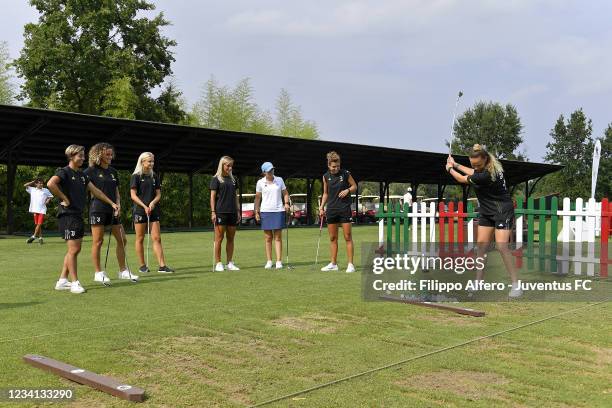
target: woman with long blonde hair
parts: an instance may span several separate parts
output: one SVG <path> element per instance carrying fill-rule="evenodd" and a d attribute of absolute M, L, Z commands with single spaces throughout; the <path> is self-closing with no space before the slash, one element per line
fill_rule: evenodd
<path fill-rule="evenodd" d="M 214 243 L 215 271 L 221 272 L 225 269 L 232 270 L 240 270 L 233 262 L 234 244 L 234 240 L 236 231 L 236 227 L 239 223 L 241 218 L 241 210 L 237 192 L 238 187 L 237 182 L 232 173 L 234 161 L 230 156 L 223 156 L 219 161 L 217 170 L 210 182 L 210 191 L 211 219 L 214 226 L 215 236 Z M 226 248 L 227 263 L 225 267 L 221 261 L 221 247 L 224 237 L 227 237 Z"/>
<path fill-rule="evenodd" d="M 172 273 L 175 271 L 167 265 L 161 241 L 160 220 L 160 209 L 158 204 L 161 199 L 161 184 L 159 179 L 154 172 L 154 155 L 149 152 L 144 152 L 139 157 L 131 178 L 130 186 L 131 198 L 134 204 L 133 209 L 133 219 L 136 235 L 135 244 L 136 252 L 139 258 L 140 264 L 139 272 L 144 273 L 150 272 L 149 265 L 145 262 L 144 251 L 144 239 L 145 233 L 148 233 L 153 242 L 153 249 L 159 265 L 158 273 Z"/>
<path fill-rule="evenodd" d="M 494 240 L 501 255 L 507 271 L 512 281 L 512 287 L 509 294 L 510 297 L 518 297 L 522 295 L 522 291 L 518 282 L 518 273 L 514 265 L 512 255 L 508 244 L 514 221 L 514 205 L 504 177 L 503 167 L 494 155 L 490 153 L 481 144 L 475 144 L 469 152 L 470 167 L 456 163 L 453 157 L 449 154 L 446 165 L 446 170 L 456 181 L 462 184 L 468 184 L 474 187 L 479 205 L 479 212 L 477 238 L 478 246 L 478 257 L 484 256 L 489 245 Z M 475 279 L 480 282 L 483 278 L 483 270 L 478 270 Z"/>
<path fill-rule="evenodd" d="M 92 244 L 91 257 L 95 269 L 94 281 L 106 285 L 110 284 L 110 280 L 105 271 L 101 269 L 100 254 L 104 239 L 105 228 L 109 225 L 112 234 L 117 242 L 116 254 L 120 270 L 118 274 L 118 279 L 138 280 L 138 276 L 132 274 L 126 266 L 126 258 L 125 249 L 127 242 L 120 220 L 120 215 L 114 216 L 112 207 L 95 197 L 90 201 L 89 219 L 92 235 Z M 95 186 L 114 202 L 120 205 L 119 179 L 117 171 L 110 165 L 114 157 L 114 147 L 107 143 L 97 143 L 89 149 L 89 166 L 84 172 Z"/>

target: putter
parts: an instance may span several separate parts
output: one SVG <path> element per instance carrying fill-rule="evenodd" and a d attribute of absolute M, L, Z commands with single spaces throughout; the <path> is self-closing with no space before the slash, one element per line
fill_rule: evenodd
<path fill-rule="evenodd" d="M 216 248 L 216 217 L 214 221 L 213 219 L 213 244 L 212 263 L 212 271 L 215 272 L 215 268 L 216 264 L 215 260 Z"/>
<path fill-rule="evenodd" d="M 454 110 L 453 117 L 451 125 L 451 131 L 449 143 L 449 155 L 453 154 L 452 153 L 452 144 L 454 140 L 454 124 L 455 124 L 457 108 L 459 103 L 460 98 L 463 96 L 463 92 L 459 91 L 456 101 L 455 107 Z"/>
<path fill-rule="evenodd" d="M 150 239 L 150 217 L 148 213 L 147 214 L 147 239 L 146 258 L 146 265 L 148 269 L 149 267 L 149 259 Z"/>
<path fill-rule="evenodd" d="M 108 237 L 107 240 L 108 240 L 106 253 L 104 265 L 104 269 L 102 270 L 106 271 L 107 267 L 108 256 L 109 254 L 111 237 L 112 229 L 112 225 L 111 228 L 110 227 Z M 110 282 L 109 282 L 104 281 L 102 282 L 104 286 L 110 286 Z"/>
<path fill-rule="evenodd" d="M 127 269 L 129 272 L 131 277 L 132 275 L 127 256 L 127 235 L 124 230 L 123 225 L 124 224 L 120 223 L 121 237 L 123 245 L 124 253 L 124 259 Z M 133 278 L 129 280 L 134 283 L 137 283 L 137 280 Z"/>
<path fill-rule="evenodd" d="M 318 259 L 320 247 L 320 243 L 322 234 L 323 221 L 323 217 L 320 217 L 320 224 L 319 235 L 317 245 L 317 250 L 316 254 L 315 263 L 314 267 L 316 268 L 318 264 Z"/>
<path fill-rule="evenodd" d="M 289 234 L 290 220 L 290 216 L 287 215 L 287 212 L 286 215 L 287 221 L 286 244 L 286 258 L 287 270 L 288 268 L 290 270 L 294 268 L 289 264 Z"/>

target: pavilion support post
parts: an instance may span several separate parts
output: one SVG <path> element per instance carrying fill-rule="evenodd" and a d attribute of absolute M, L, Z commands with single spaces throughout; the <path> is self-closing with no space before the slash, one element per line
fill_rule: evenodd
<path fill-rule="evenodd" d="M 13 200 L 15 183 L 16 173 L 17 166 L 14 160 L 13 152 L 11 150 L 8 155 L 7 172 L 7 189 L 6 193 L 7 205 L 7 234 L 11 235 L 14 231 L 14 213 Z"/>
<path fill-rule="evenodd" d="M 387 209 L 390 201 L 390 182 L 386 181 L 385 184 L 386 204 L 387 206 Z M 390 209 L 389 210 L 390 212 Z"/>
<path fill-rule="evenodd" d="M 312 199 L 312 194 L 313 180 L 312 180 L 308 178 L 306 180 L 306 225 L 310 225 L 312 222 L 312 207 L 311 203 Z"/>
<path fill-rule="evenodd" d="M 359 198 L 359 183 L 357 182 L 356 184 L 355 201 L 356 215 L 355 219 L 355 223 L 359 224 L 360 217 Z"/>
<path fill-rule="evenodd" d="M 464 211 L 467 211 L 467 205 L 469 193 L 469 186 L 464 184 L 462 186 L 462 199 Z"/>
<path fill-rule="evenodd" d="M 191 171 L 188 175 L 189 187 L 189 228 L 192 229 L 193 227 L 193 216 L 194 212 L 193 205 L 193 174 Z"/>
<path fill-rule="evenodd" d="M 239 204 L 240 210 L 239 208 L 240 214 L 241 215 L 242 214 L 243 200 L 243 181 L 241 176 L 237 176 L 239 192 Z M 241 222 L 242 224 L 242 219 Z"/>
<path fill-rule="evenodd" d="M 383 210 L 384 209 L 385 195 L 385 182 L 379 182 L 379 204 L 383 206 Z"/>
<path fill-rule="evenodd" d="M 443 198 L 444 188 L 443 190 L 443 185 L 440 183 L 438 183 L 437 186 L 437 198 L 438 202 L 441 202 Z"/>

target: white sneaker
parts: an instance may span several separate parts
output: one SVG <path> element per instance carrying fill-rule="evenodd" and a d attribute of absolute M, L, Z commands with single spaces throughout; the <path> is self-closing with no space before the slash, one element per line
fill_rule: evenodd
<path fill-rule="evenodd" d="M 347 265 L 346 272 L 347 273 L 352 273 L 356 271 L 354 264 L 350 263 Z"/>
<path fill-rule="evenodd" d="M 119 279 L 128 280 L 138 281 L 139 277 L 138 275 L 131 274 L 131 272 L 127 269 L 118 273 L 120 274 L 118 275 Z"/>
<path fill-rule="evenodd" d="M 240 270 L 233 262 L 229 262 L 226 267 L 226 269 L 234 271 L 238 271 Z"/>
<path fill-rule="evenodd" d="M 337 271 L 338 269 L 338 268 L 337 264 L 331 263 L 331 261 L 328 265 L 322 268 L 321 267 L 321 271 Z"/>
<path fill-rule="evenodd" d="M 111 281 L 106 274 L 105 271 L 101 271 L 99 272 L 95 272 L 94 276 L 94 280 L 95 282 L 99 282 L 105 285 L 110 285 Z"/>
<path fill-rule="evenodd" d="M 71 288 L 71 282 L 65 279 L 63 279 L 58 280 L 55 286 L 55 290 L 61 291 L 62 290 L 70 290 Z"/>
<path fill-rule="evenodd" d="M 73 281 L 70 288 L 70 292 L 72 293 L 79 294 L 86 292 L 85 288 L 83 288 L 78 280 L 74 282 Z"/>
<path fill-rule="evenodd" d="M 270 260 L 268 260 L 265 265 L 264 268 L 267 269 L 271 269 L 273 265 L 273 262 Z"/>
<path fill-rule="evenodd" d="M 275 265 L 275 268 L 278 269 L 282 269 L 283 267 L 282 261 L 277 261 Z"/>
<path fill-rule="evenodd" d="M 511 289 L 509 293 L 509 297 L 512 298 L 517 298 L 522 296 L 523 294 L 523 292 L 518 283 L 513 283 Z"/>
<path fill-rule="evenodd" d="M 220 262 L 218 262 L 215 266 L 215 271 L 218 272 L 222 272 L 224 271 L 224 267 L 222 263 Z"/>

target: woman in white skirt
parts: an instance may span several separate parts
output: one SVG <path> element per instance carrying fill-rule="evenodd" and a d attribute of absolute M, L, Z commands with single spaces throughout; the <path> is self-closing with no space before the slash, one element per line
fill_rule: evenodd
<path fill-rule="evenodd" d="M 274 175 L 274 166 L 269 162 L 264 162 L 261 168 L 264 177 L 259 180 L 256 185 L 255 212 L 256 220 L 261 222 L 261 228 L 264 232 L 267 261 L 265 265 L 265 269 L 271 269 L 273 265 L 272 258 L 272 242 L 274 239 L 276 255 L 276 269 L 282 269 L 282 229 L 286 226 L 285 217 L 290 208 L 289 203 L 289 194 L 282 178 Z"/>

